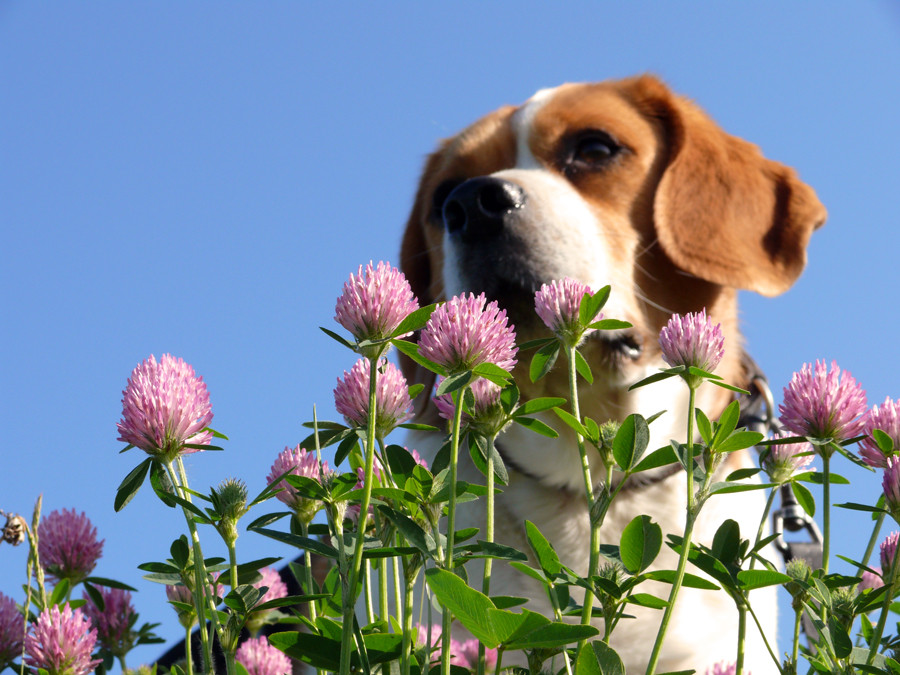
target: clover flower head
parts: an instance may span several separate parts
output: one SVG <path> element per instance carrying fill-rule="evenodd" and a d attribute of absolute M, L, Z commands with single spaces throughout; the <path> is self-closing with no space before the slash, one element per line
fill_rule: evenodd
<path fill-rule="evenodd" d="M 440 663 L 442 654 L 442 633 L 441 626 L 432 626 L 429 634 L 426 626 L 419 624 L 417 627 L 417 636 L 416 643 L 420 648 L 424 647 L 428 648 L 430 654 L 427 658 L 430 663 Z M 458 641 L 450 639 L 451 661 L 453 661 L 454 655 L 458 653 L 460 645 Z"/>
<path fill-rule="evenodd" d="M 887 464 L 887 457 L 871 436 L 875 428 L 883 431 L 892 440 L 895 453 L 900 450 L 900 400 L 894 401 L 887 396 L 883 404 L 874 406 L 866 412 L 862 419 L 862 433 L 867 435 L 860 443 L 860 455 L 867 464 L 875 468 L 885 468 Z"/>
<path fill-rule="evenodd" d="M 894 564 L 896 556 L 898 541 L 900 538 L 900 532 L 895 531 L 885 537 L 880 546 L 880 557 L 881 567 L 884 574 L 890 574 L 891 569 Z"/>
<path fill-rule="evenodd" d="M 863 421 L 861 417 L 866 409 L 866 393 L 848 371 L 842 371 L 834 361 L 829 368 L 824 361 L 816 361 L 815 365 L 805 364 L 799 372 L 795 372 L 783 393 L 783 401 L 779 406 L 780 418 L 784 427 L 793 434 L 816 438 L 830 438 L 837 443 L 855 437 L 862 431 Z"/>
<path fill-rule="evenodd" d="M 335 320 L 352 334 L 358 341 L 371 340 L 378 340 L 390 337 L 404 319 L 411 313 L 420 307 L 412 291 L 409 283 L 401 271 L 382 261 L 374 269 L 371 262 L 364 269 L 361 265 L 356 275 L 351 274 L 349 279 L 344 285 L 342 294 L 338 297 L 335 310 Z"/>
<path fill-rule="evenodd" d="M 580 304 L 585 295 L 589 295 L 591 291 L 589 286 L 572 278 L 566 277 L 561 280 L 555 280 L 548 284 L 543 284 L 541 288 L 535 295 L 535 311 L 548 328 L 552 331 L 565 343 L 574 347 L 586 335 L 594 330 L 582 325 L 580 318 Z M 591 317 L 591 323 L 600 317 Z"/>
<path fill-rule="evenodd" d="M 464 427 L 483 432 L 488 435 L 493 435 L 500 432 L 506 420 L 506 416 L 500 404 L 501 387 L 486 379 L 480 378 L 470 385 L 469 390 L 473 396 L 474 404 L 471 414 L 464 412 L 462 416 L 462 423 Z M 435 396 L 433 400 L 440 416 L 450 421 L 454 419 L 455 407 L 452 394 L 447 393 L 440 396 Z"/>
<path fill-rule="evenodd" d="M 456 643 L 455 652 L 451 642 L 451 665 L 461 666 L 475 672 L 478 666 L 478 657 L 479 641 L 476 639 L 470 639 L 460 643 Z M 491 672 L 495 669 L 498 655 L 497 649 L 485 648 L 485 668 L 486 672 Z"/>
<path fill-rule="evenodd" d="M 0 592 L 0 668 L 3 668 L 21 654 L 24 620 L 22 615 L 17 610 L 15 600 Z"/>
<path fill-rule="evenodd" d="M 858 591 L 861 592 L 867 589 L 876 589 L 883 586 L 884 582 L 880 574 L 882 570 L 879 568 L 875 568 L 878 574 L 866 570 L 862 572 L 860 581 L 857 587 Z"/>
<path fill-rule="evenodd" d="M 724 354 L 724 338 L 720 324 L 713 325 L 704 309 L 697 313 L 689 313 L 683 316 L 674 314 L 660 332 L 659 341 L 663 359 L 671 367 L 695 367 L 711 373 L 718 365 Z"/>
<path fill-rule="evenodd" d="M 410 420 L 414 415 L 414 408 L 410 398 L 406 379 L 398 367 L 384 358 L 378 362 L 376 381 L 376 404 L 375 419 L 376 435 L 382 438 L 386 436 L 397 426 Z M 338 379 L 334 392 L 335 408 L 345 419 L 349 425 L 366 428 L 369 416 L 370 362 L 361 358 L 343 377 Z"/>
<path fill-rule="evenodd" d="M 888 511 L 895 516 L 900 516 L 900 458 L 891 457 L 887 459 L 886 465 L 883 471 L 883 477 L 882 484 L 885 500 L 885 504 Z"/>
<path fill-rule="evenodd" d="M 65 578 L 74 584 L 86 579 L 93 570 L 102 554 L 104 540 L 97 540 L 97 530 L 83 512 L 78 514 L 74 509 L 54 511 L 41 520 L 38 530 L 38 547 L 41 565 L 51 578 L 59 580 Z"/>
<path fill-rule="evenodd" d="M 267 485 L 283 489 L 275 496 L 282 502 L 290 508 L 305 522 L 309 523 L 322 506 L 320 502 L 306 498 L 300 495 L 296 487 L 290 485 L 283 477 L 275 486 L 272 482 L 288 473 L 294 475 L 307 477 L 321 483 L 323 478 L 329 476 L 332 472 L 326 461 L 320 464 L 315 454 L 308 452 L 298 445 L 294 448 L 286 447 L 276 458 L 267 477 Z"/>
<path fill-rule="evenodd" d="M 454 297 L 440 306 L 433 312 L 420 336 L 419 343 L 419 353 L 426 358 L 442 366 L 451 374 L 470 370 L 484 363 L 490 363 L 510 371 L 516 364 L 515 330 L 508 322 L 505 310 L 501 310 L 496 301 L 487 302 L 484 292 L 477 296 L 470 293 Z"/>
<path fill-rule="evenodd" d="M 284 598 L 288 595 L 288 590 L 279 573 L 274 567 L 269 566 L 260 569 L 259 572 L 262 576 L 261 580 L 253 584 L 258 589 L 264 587 L 268 589 L 259 601 L 266 602 L 272 600 Z"/>
<path fill-rule="evenodd" d="M 25 638 L 26 663 L 34 668 L 44 668 L 52 675 L 86 675 L 103 661 L 99 659 L 90 659 L 97 640 L 97 631 L 92 627 L 89 619 L 78 609 L 74 610 L 66 603 L 61 610 L 58 606 L 53 606 L 43 611 L 32 625 L 29 633 Z"/>
<path fill-rule="evenodd" d="M 281 651 L 269 644 L 266 637 L 262 636 L 257 638 L 252 638 L 244 642 L 238 649 L 234 658 L 245 667 L 250 675 L 289 675 L 292 671 L 292 666 L 289 658 Z"/>
<path fill-rule="evenodd" d="M 101 587 L 98 589 L 102 598 L 104 607 L 100 609 L 94 602 L 91 596 L 85 591 L 83 597 L 85 601 L 84 612 L 96 629 L 99 643 L 115 655 L 123 655 L 131 649 L 132 645 L 130 632 L 137 615 L 132 603 L 132 597 L 130 592 L 122 589 Z"/>
<path fill-rule="evenodd" d="M 772 482 L 779 484 L 785 483 L 796 473 L 808 467 L 813 459 L 813 447 L 807 443 L 792 443 L 784 444 L 770 445 L 762 458 L 762 467 Z M 785 434 L 775 434 L 775 439 L 787 437 Z"/>
<path fill-rule="evenodd" d="M 736 663 L 730 662 L 722 661 L 707 669 L 706 675 L 734 675 L 736 672 Z M 750 671 L 745 671 L 749 675 L 750 675 Z"/>
<path fill-rule="evenodd" d="M 165 353 L 158 363 L 152 355 L 134 369 L 123 392 L 122 407 L 122 418 L 117 426 L 120 434 L 119 439 L 143 450 L 152 456 L 172 460 L 176 455 L 197 452 L 199 448 L 189 448 L 184 445 L 209 445 L 213 433 L 204 430 L 209 426 L 213 417 L 206 384 L 195 373 L 192 367 L 181 359 Z"/>
<path fill-rule="evenodd" d="M 180 584 L 176 585 L 167 585 L 165 588 L 167 598 L 170 602 L 181 603 L 187 607 L 180 607 L 173 605 L 176 612 L 180 624 L 185 628 L 191 627 L 196 621 L 196 612 L 193 602 L 193 594 L 186 586 Z"/>

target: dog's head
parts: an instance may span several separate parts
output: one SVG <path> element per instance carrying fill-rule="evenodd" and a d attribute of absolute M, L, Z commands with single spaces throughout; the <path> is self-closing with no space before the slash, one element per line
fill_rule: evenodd
<path fill-rule="evenodd" d="M 800 181 L 792 169 L 764 158 L 757 147 L 724 132 L 693 103 L 670 92 L 657 78 L 644 76 L 595 84 L 569 84 L 539 92 L 521 106 L 500 108 L 443 143 L 428 159 L 403 240 L 400 263 L 423 305 L 466 291 L 483 292 L 507 310 L 521 340 L 548 335 L 534 311 L 534 293 L 545 283 L 568 276 L 586 283 L 596 290 L 609 283 L 613 291 L 604 315 L 633 323 L 631 331 L 601 334 L 586 346 L 591 360 L 624 377 L 658 363 L 655 335 L 671 314 L 706 309 L 736 337 L 735 289 L 747 289 L 774 296 L 790 287 L 805 266 L 808 237 L 825 220 L 825 210 L 810 187 Z"/>

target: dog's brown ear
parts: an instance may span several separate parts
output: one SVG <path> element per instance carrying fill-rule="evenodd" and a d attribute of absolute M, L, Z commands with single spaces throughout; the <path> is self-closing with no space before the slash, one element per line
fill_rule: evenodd
<path fill-rule="evenodd" d="M 812 232 L 825 222 L 826 212 L 812 188 L 800 181 L 792 169 L 763 157 L 756 146 L 726 133 L 693 103 L 673 95 L 656 78 L 644 77 L 634 81 L 641 104 L 651 106 L 650 114 L 662 120 L 669 154 L 655 197 L 654 218 L 660 245 L 675 264 L 691 274 L 715 283 L 754 291 L 770 296 L 785 292 L 796 280 L 806 265 L 806 248 Z"/>

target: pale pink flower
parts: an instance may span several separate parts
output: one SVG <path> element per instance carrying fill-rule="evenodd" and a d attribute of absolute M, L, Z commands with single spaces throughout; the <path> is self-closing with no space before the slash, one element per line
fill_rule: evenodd
<path fill-rule="evenodd" d="M 43 611 L 32 625 L 29 633 L 25 638 L 26 663 L 33 668 L 44 668 L 52 675 L 86 675 L 103 661 L 99 659 L 90 659 L 97 640 L 97 631 L 92 628 L 90 620 L 83 615 L 80 609 L 73 610 L 66 603 L 61 611 L 57 605 Z"/>
<path fill-rule="evenodd" d="M 490 363 L 509 371 L 516 365 L 515 331 L 508 323 L 505 310 L 501 310 L 495 301 L 487 303 L 484 293 L 477 296 L 471 294 L 452 297 L 433 312 L 421 334 L 419 341 L 419 354 L 443 367 L 451 374 L 470 370 L 483 363 Z"/>
<path fill-rule="evenodd" d="M 579 281 L 568 277 L 543 285 L 535 295 L 535 308 L 536 312 L 543 322 L 549 328 L 563 341 L 571 346 L 575 346 L 587 334 L 594 331 L 581 323 L 579 313 L 581 302 L 585 295 L 592 294 L 589 286 Z M 598 320 L 601 316 L 591 317 L 588 323 Z"/>
<path fill-rule="evenodd" d="M 501 432 L 508 422 L 508 417 L 500 404 L 500 387 L 492 382 L 483 378 L 479 378 L 469 386 L 469 391 L 473 394 L 474 406 L 471 413 L 463 412 L 461 420 L 463 427 L 488 436 L 493 436 Z M 440 416 L 450 421 L 454 419 L 455 407 L 451 393 L 432 398 Z"/>
<path fill-rule="evenodd" d="M 458 665 L 469 669 L 473 671 L 477 669 L 478 663 L 479 640 L 475 639 L 470 639 L 456 645 L 456 651 L 452 651 L 451 665 Z M 498 655 L 497 649 L 487 648 L 485 651 L 485 670 L 492 673 L 496 666 Z"/>
<path fill-rule="evenodd" d="M 769 445 L 762 458 L 762 467 L 772 482 L 780 484 L 787 482 L 794 474 L 807 468 L 813 460 L 813 447 L 807 443 L 792 443 L 786 444 Z M 776 434 L 775 439 L 784 438 L 785 434 Z"/>
<path fill-rule="evenodd" d="M 376 404 L 375 419 L 376 435 L 382 438 L 386 436 L 397 426 L 413 418 L 414 410 L 410 397 L 406 380 L 399 368 L 389 361 L 383 359 L 378 362 L 376 381 Z M 348 374 L 345 370 L 343 378 L 339 378 L 334 391 L 335 408 L 351 426 L 366 428 L 369 416 L 369 392 L 371 363 L 364 359 L 359 359 Z"/>
<path fill-rule="evenodd" d="M 736 672 L 736 663 L 723 661 L 716 664 L 706 670 L 706 675 L 734 675 Z M 750 671 L 744 671 L 746 675 L 750 675 Z"/>
<path fill-rule="evenodd" d="M 90 595 L 85 591 L 83 597 L 85 601 L 84 612 L 96 629 L 99 643 L 113 653 L 119 655 L 123 655 L 131 649 L 131 627 L 138 616 L 131 602 L 132 597 L 130 592 L 122 589 L 99 587 L 99 592 L 103 600 L 103 609 L 99 608 L 94 602 Z"/>
<path fill-rule="evenodd" d="M 442 654 L 442 631 L 441 626 L 433 625 L 429 634 L 425 625 L 418 624 L 417 627 L 417 635 L 416 644 L 420 647 L 428 647 L 430 655 L 428 657 L 430 664 L 440 663 Z M 454 655 L 458 654 L 460 647 L 460 643 L 454 639 L 450 639 L 451 663 L 454 659 Z"/>
<path fill-rule="evenodd" d="M 887 458 L 871 436 L 875 429 L 881 430 L 892 440 L 895 453 L 900 451 L 900 401 L 892 401 L 888 396 L 883 404 L 874 406 L 862 417 L 863 426 L 862 433 L 867 435 L 860 443 L 860 455 L 866 463 L 875 468 L 885 468 L 887 464 Z"/>
<path fill-rule="evenodd" d="M 900 538 L 900 532 L 895 531 L 885 537 L 880 546 L 880 557 L 881 567 L 884 574 L 890 574 L 890 571 L 895 561 L 898 542 Z"/>
<path fill-rule="evenodd" d="M 290 660 L 284 653 L 269 644 L 265 636 L 248 639 L 238 649 L 234 658 L 247 669 L 249 675 L 290 675 L 292 668 Z"/>
<path fill-rule="evenodd" d="M 38 531 L 40 563 L 52 579 L 68 579 L 74 584 L 89 577 L 102 553 L 104 540 L 97 540 L 97 530 L 83 512 L 78 514 L 74 509 L 54 511 L 41 520 Z"/>
<path fill-rule="evenodd" d="M 21 654 L 24 623 L 23 617 L 16 608 L 16 602 L 11 598 L 0 592 L 0 670 Z"/>
<path fill-rule="evenodd" d="M 837 442 L 858 436 L 862 430 L 863 421 L 860 416 L 866 411 L 866 394 L 849 372 L 843 371 L 833 361 L 830 370 L 824 361 L 816 361 L 815 366 L 805 363 L 800 372 L 795 372 L 789 384 L 784 388 L 783 401 L 779 406 L 781 421 L 786 430 L 798 435 L 815 438 L 829 438 Z"/>
<path fill-rule="evenodd" d="M 277 457 L 271 468 L 266 480 L 268 485 L 273 486 L 273 481 L 289 472 L 293 475 L 302 476 L 321 482 L 323 477 L 330 475 L 332 472 L 326 461 L 320 465 L 316 455 L 305 450 L 298 445 L 294 448 L 287 447 Z M 275 496 L 308 523 L 322 506 L 321 502 L 302 497 L 296 488 L 282 478 L 275 487 L 283 489 Z"/>
<path fill-rule="evenodd" d="M 900 459 L 892 457 L 887 459 L 886 466 L 883 471 L 883 479 L 882 484 L 886 507 L 889 512 L 896 517 L 900 514 Z"/>
<path fill-rule="evenodd" d="M 259 601 L 266 602 L 272 600 L 284 598 L 288 595 L 288 590 L 279 573 L 274 567 L 265 567 L 259 570 L 262 577 L 261 580 L 253 584 L 257 588 L 267 587 L 267 590 Z"/>
<path fill-rule="evenodd" d="M 358 341 L 369 340 L 378 340 L 390 337 L 403 320 L 419 307 L 410 285 L 401 271 L 391 267 L 390 263 L 380 262 L 374 269 L 370 261 L 364 270 L 360 265 L 357 275 L 351 274 L 349 279 L 344 285 L 342 294 L 337 300 L 335 311 L 335 320 L 352 334 Z"/>
<path fill-rule="evenodd" d="M 857 587 L 860 592 L 867 589 L 876 589 L 882 587 L 884 584 L 882 577 L 880 576 L 881 570 L 880 568 L 875 568 L 878 574 L 864 570 L 861 576 L 861 580 Z"/>
<path fill-rule="evenodd" d="M 703 308 L 699 313 L 689 313 L 684 316 L 674 314 L 659 333 L 659 342 L 664 360 L 670 367 L 695 367 L 708 372 L 714 371 L 724 355 L 724 338 L 720 324 L 713 325 Z"/>
<path fill-rule="evenodd" d="M 208 391 L 202 377 L 196 376 L 192 367 L 181 359 L 165 353 L 158 363 L 152 355 L 134 369 L 123 393 L 123 407 L 122 418 L 117 426 L 120 434 L 119 440 L 137 447 L 154 456 L 171 459 L 178 455 L 198 452 L 198 448 L 186 448 L 184 444 L 209 445 L 213 433 L 205 430 L 213 419 Z"/>

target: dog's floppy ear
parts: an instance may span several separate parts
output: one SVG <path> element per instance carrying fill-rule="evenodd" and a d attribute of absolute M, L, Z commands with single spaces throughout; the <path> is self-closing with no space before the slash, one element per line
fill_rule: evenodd
<path fill-rule="evenodd" d="M 826 212 L 812 188 L 800 181 L 792 169 L 763 157 L 756 146 L 726 133 L 693 103 L 670 93 L 659 81 L 650 76 L 635 81 L 639 102 L 652 107 L 651 115 L 662 120 L 669 154 L 654 200 L 654 219 L 660 245 L 676 265 L 694 275 L 715 283 L 754 291 L 770 296 L 785 292 L 796 280 L 806 265 L 806 247 L 812 232 L 825 222 Z"/>

